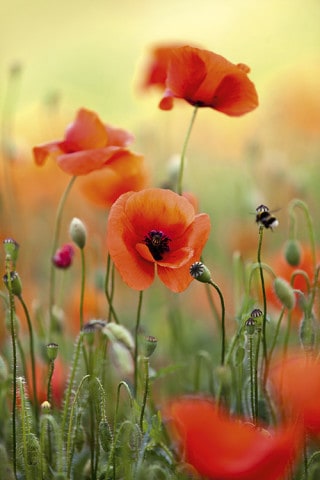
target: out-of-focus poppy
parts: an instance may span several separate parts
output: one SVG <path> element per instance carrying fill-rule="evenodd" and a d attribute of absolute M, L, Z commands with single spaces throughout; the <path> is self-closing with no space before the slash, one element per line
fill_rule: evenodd
<path fill-rule="evenodd" d="M 233 418 L 211 400 L 199 397 L 193 398 L 186 397 L 172 402 L 165 413 L 168 417 L 170 430 L 173 436 L 179 443 L 183 460 L 190 464 L 203 476 L 211 480 L 276 480 L 285 478 L 285 474 L 292 463 L 296 458 L 302 443 L 302 432 L 297 425 L 279 427 L 272 432 L 255 426 L 239 418 Z"/>
<path fill-rule="evenodd" d="M 143 156 L 135 154 L 129 151 L 122 150 L 113 156 L 108 162 L 104 168 L 81 177 L 78 181 L 79 188 L 87 199 L 97 205 L 108 209 L 120 195 L 129 191 L 136 191 L 141 190 L 147 186 L 148 180 L 148 175 Z"/>
<path fill-rule="evenodd" d="M 170 289 L 175 292 L 180 292 L 186 289 L 192 280 L 189 271 L 190 265 L 199 258 L 210 233 L 210 220 L 207 214 L 196 214 L 193 206 L 187 199 L 169 190 L 157 188 L 151 188 L 136 192 L 129 192 L 118 198 L 111 208 L 109 215 L 107 229 L 107 247 L 111 257 L 124 281 L 132 288 L 138 290 L 143 290 L 149 287 L 153 281 L 156 270 L 161 281 Z"/>
<path fill-rule="evenodd" d="M 66 269 L 70 267 L 72 263 L 73 257 L 75 252 L 73 246 L 70 244 L 64 244 L 56 251 L 52 259 L 53 263 L 57 268 L 62 269 Z"/>
<path fill-rule="evenodd" d="M 103 124 L 97 115 L 93 112 L 83 108 L 78 111 L 75 121 L 67 128 L 64 139 L 60 141 L 55 141 L 34 147 L 33 152 L 36 164 L 43 165 L 49 156 L 54 157 L 60 168 L 67 173 L 73 175 L 85 175 L 93 171 L 103 168 L 114 156 L 125 150 L 128 145 L 133 141 L 133 136 L 124 130 L 115 128 L 108 125 Z"/>
<path fill-rule="evenodd" d="M 287 417 L 302 417 L 305 426 L 310 434 L 320 435 L 320 406 L 319 402 L 320 394 L 320 365 L 319 361 L 315 356 L 301 352 L 293 352 L 274 362 L 269 371 L 269 379 L 276 397 L 281 405 L 282 410 Z"/>
<path fill-rule="evenodd" d="M 67 367 L 58 356 L 54 363 L 54 370 L 51 382 L 52 396 L 53 403 L 55 407 L 60 407 L 62 404 L 63 397 L 67 379 Z M 36 368 L 36 377 L 37 395 L 38 403 L 40 404 L 47 399 L 48 375 L 48 365 L 42 361 L 37 361 L 35 366 Z M 34 393 L 32 387 L 32 382 L 31 363 L 29 363 L 27 368 L 28 372 L 28 387 L 31 401 L 34 399 Z"/>
<path fill-rule="evenodd" d="M 254 110 L 258 105 L 258 96 L 254 85 L 248 77 L 249 67 L 243 64 L 233 64 L 222 56 L 209 51 L 188 46 L 173 48 L 165 54 L 170 58 L 166 59 L 167 65 L 167 73 L 165 83 L 165 90 L 158 107 L 164 110 L 169 110 L 173 108 L 174 97 L 186 100 L 189 104 L 200 107 L 209 107 L 222 112 L 230 116 L 239 116 Z"/>

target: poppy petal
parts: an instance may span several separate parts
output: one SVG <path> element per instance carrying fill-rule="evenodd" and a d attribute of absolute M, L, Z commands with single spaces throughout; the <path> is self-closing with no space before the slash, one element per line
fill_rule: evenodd
<path fill-rule="evenodd" d="M 33 150 L 33 154 L 35 162 L 37 165 L 42 166 L 50 155 L 57 155 L 61 153 L 61 147 L 60 149 L 61 142 L 56 141 L 58 142 L 52 142 L 34 147 Z"/>
<path fill-rule="evenodd" d="M 80 175 L 85 175 L 93 171 L 103 168 L 113 156 L 121 154 L 124 150 L 120 147 L 114 146 L 110 146 L 104 148 L 89 150 L 78 151 L 73 153 L 64 154 L 57 156 L 57 162 L 60 168 L 66 173 L 77 176 Z"/>
<path fill-rule="evenodd" d="M 75 152 L 79 150 L 98 149 L 105 147 L 108 143 L 108 135 L 105 126 L 94 112 L 84 109 L 80 109 L 75 120 L 68 128 L 65 135 L 66 153 Z"/>

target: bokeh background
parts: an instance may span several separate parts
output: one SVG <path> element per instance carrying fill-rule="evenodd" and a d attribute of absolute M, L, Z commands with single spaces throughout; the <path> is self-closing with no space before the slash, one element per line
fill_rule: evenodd
<path fill-rule="evenodd" d="M 81 106 L 94 110 L 104 121 L 132 131 L 136 137 L 134 149 L 145 155 L 150 169 L 153 185 L 161 185 L 166 179 L 170 158 L 180 152 L 192 112 L 191 106 L 179 102 L 170 113 L 158 110 L 159 92 L 141 92 L 140 85 L 149 49 L 159 43 L 177 41 L 197 45 L 223 55 L 234 63 L 243 62 L 251 67 L 250 77 L 255 84 L 260 98 L 260 107 L 242 118 L 231 118 L 212 110 L 204 109 L 199 112 L 188 149 L 185 187 L 198 195 L 201 209 L 211 215 L 213 228 L 206 253 L 222 287 L 227 292 L 231 289 L 230 270 L 235 250 L 248 259 L 255 259 L 258 238 L 254 214 L 256 206 L 262 203 L 277 211 L 281 227 L 266 238 L 266 253 L 278 250 L 288 235 L 288 202 L 297 197 L 307 201 L 314 216 L 315 228 L 319 234 L 320 173 L 320 4 L 319 0 L 128 0 L 54 0 L 0 0 L 0 106 L 2 129 L 2 155 L 18 166 L 14 174 L 15 192 L 9 222 L 1 236 L 17 235 L 28 252 L 37 247 L 37 259 L 46 257 L 47 249 L 40 241 L 51 238 L 53 227 L 53 204 L 60 196 L 66 182 L 65 175 L 52 174 L 50 165 L 40 169 L 33 166 L 31 152 L 33 145 L 62 137 L 65 128 Z M 70 200 L 66 223 L 73 216 L 82 216 L 97 236 L 104 232 L 106 214 L 85 203 Z M 34 263 L 35 276 L 42 277 L 44 267 Z M 298 235 L 307 236 L 303 222 Z M 30 258 L 28 254 L 25 270 L 30 270 Z M 99 259 L 95 251 L 92 256 Z"/>

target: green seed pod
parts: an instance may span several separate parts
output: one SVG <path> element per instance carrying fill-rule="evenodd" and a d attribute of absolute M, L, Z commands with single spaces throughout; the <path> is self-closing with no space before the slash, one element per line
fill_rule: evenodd
<path fill-rule="evenodd" d="M 71 222 L 69 228 L 69 233 L 71 238 L 74 242 L 80 249 L 84 248 L 86 243 L 87 231 L 85 226 L 83 222 L 79 219 L 75 217 L 74 217 Z"/>
<path fill-rule="evenodd" d="M 6 273 L 3 277 L 3 279 L 4 283 L 7 288 L 7 289 L 12 291 L 13 295 L 17 296 L 21 296 L 22 290 L 22 286 L 20 278 L 17 272 L 15 271 L 11 271 L 10 274 L 10 279 Z"/>
<path fill-rule="evenodd" d="M 149 358 L 154 352 L 157 346 L 157 344 L 158 340 L 153 336 L 146 336 L 144 339 L 144 353 L 145 357 Z"/>
<path fill-rule="evenodd" d="M 54 343 L 51 343 L 47 344 L 47 354 L 48 358 L 50 361 L 54 361 L 57 357 L 59 348 L 58 344 Z"/>
<path fill-rule="evenodd" d="M 285 258 L 288 264 L 292 266 L 297 266 L 300 264 L 301 258 L 301 248 L 300 244 L 297 240 L 293 239 L 291 239 L 286 242 L 284 252 Z"/>
<path fill-rule="evenodd" d="M 6 238 L 8 239 L 4 239 L 3 243 L 6 256 L 9 256 L 13 264 L 14 265 L 15 265 L 18 257 L 19 247 L 19 245 L 14 239 L 10 238 Z"/>
<path fill-rule="evenodd" d="M 249 317 L 247 321 L 245 323 L 246 333 L 250 336 L 254 335 L 254 334 L 256 330 L 256 321 L 251 317 Z"/>
<path fill-rule="evenodd" d="M 190 275 L 195 279 L 203 283 L 210 283 L 212 279 L 211 278 L 211 274 L 208 268 L 201 262 L 194 262 L 190 267 Z"/>
<path fill-rule="evenodd" d="M 277 297 L 280 301 L 284 307 L 285 307 L 289 310 L 293 309 L 295 305 L 295 297 L 293 289 L 289 283 L 284 279 L 280 277 L 277 277 L 274 281 L 273 286 Z"/>

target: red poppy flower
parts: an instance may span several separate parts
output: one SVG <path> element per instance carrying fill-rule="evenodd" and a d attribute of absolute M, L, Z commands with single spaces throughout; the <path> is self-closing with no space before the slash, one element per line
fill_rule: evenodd
<path fill-rule="evenodd" d="M 283 479 L 288 468 L 297 455 L 301 444 L 301 432 L 294 426 L 279 428 L 273 432 L 259 428 L 240 419 L 231 417 L 211 400 L 197 397 L 198 398 L 184 398 L 176 400 L 170 405 L 167 413 L 169 418 L 172 436 L 180 442 L 181 452 L 185 461 L 189 463 L 203 476 L 211 480 L 274 480 Z"/>
<path fill-rule="evenodd" d="M 245 64 L 233 64 L 223 57 L 210 51 L 187 46 L 172 48 L 168 54 L 170 58 L 168 63 L 164 94 L 159 106 L 163 110 L 172 110 L 174 98 L 184 99 L 192 105 L 200 107 L 209 107 L 231 116 L 239 116 L 251 111 L 258 106 L 258 96 L 254 85 L 249 79 L 247 75 L 250 70 Z"/>
<path fill-rule="evenodd" d="M 143 156 L 135 154 L 129 151 L 120 151 L 111 158 L 103 169 L 91 173 L 79 179 L 78 184 L 82 192 L 88 200 L 97 205 L 105 208 L 110 207 L 119 196 L 124 193 L 130 191 L 136 191 L 141 190 L 147 186 L 148 180 L 148 173 L 145 165 Z"/>
<path fill-rule="evenodd" d="M 210 232 L 210 223 L 209 216 L 205 214 L 196 214 L 193 206 L 187 199 L 169 190 L 157 188 L 153 188 L 135 192 L 129 192 L 118 198 L 111 208 L 108 220 L 107 233 L 107 247 L 114 262 L 124 281 L 132 288 L 138 290 L 143 290 L 149 287 L 153 281 L 156 269 L 161 281 L 170 289 L 175 292 L 180 292 L 186 289 L 192 280 L 189 270 L 190 265 L 199 258 Z"/>
<path fill-rule="evenodd" d="M 141 87 L 145 89 L 153 86 L 164 88 L 165 86 L 168 66 L 172 49 L 174 48 L 183 46 L 182 44 L 172 43 L 173 44 L 160 45 L 153 48 L 150 56 L 150 60 L 146 69 L 144 81 Z"/>
<path fill-rule="evenodd" d="M 67 379 L 67 368 L 63 363 L 59 356 L 55 361 L 54 366 L 54 370 L 51 382 L 52 394 L 52 399 L 55 406 L 60 407 L 62 404 L 63 397 Z M 37 397 L 39 404 L 48 399 L 47 398 L 48 367 L 48 365 L 42 362 L 36 361 Z M 32 383 L 31 362 L 27 365 L 28 375 L 28 388 L 31 401 L 34 399 L 34 395 Z"/>
<path fill-rule="evenodd" d="M 320 406 L 319 402 L 320 394 L 320 365 L 319 360 L 314 356 L 296 352 L 290 354 L 279 360 L 274 362 L 269 371 L 269 378 L 275 394 L 278 400 L 282 405 L 284 413 L 291 416 L 302 416 L 304 424 L 309 433 L 320 434 Z"/>
<path fill-rule="evenodd" d="M 66 269 L 70 267 L 72 263 L 73 257 L 75 252 L 73 246 L 70 244 L 63 244 L 55 253 L 52 259 L 54 265 L 58 268 L 62 269 Z"/>
<path fill-rule="evenodd" d="M 132 142 L 133 138 L 131 134 L 123 130 L 114 128 L 108 125 L 104 125 L 99 118 L 94 112 L 84 109 L 80 109 L 77 114 L 75 121 L 67 128 L 63 141 L 53 141 L 33 148 L 33 152 L 36 164 L 43 165 L 50 155 L 54 157 L 62 170 L 71 175 L 85 175 L 91 172 L 102 168 L 116 155 L 120 152 L 125 150 L 125 147 Z"/>

